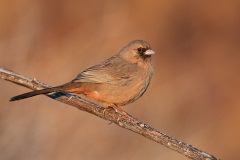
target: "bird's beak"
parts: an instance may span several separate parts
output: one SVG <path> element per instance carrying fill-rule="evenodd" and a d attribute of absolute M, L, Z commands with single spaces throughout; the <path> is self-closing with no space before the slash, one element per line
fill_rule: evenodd
<path fill-rule="evenodd" d="M 146 50 L 144 54 L 147 55 L 152 55 L 156 53 L 151 49 L 147 49 L 149 50 Z"/>

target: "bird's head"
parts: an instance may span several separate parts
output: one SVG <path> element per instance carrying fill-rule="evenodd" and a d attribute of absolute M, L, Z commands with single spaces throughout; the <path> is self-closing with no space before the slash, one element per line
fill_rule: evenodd
<path fill-rule="evenodd" d="M 143 40 L 135 40 L 131 42 L 120 51 L 120 53 L 119 53 L 122 58 L 130 62 L 131 63 L 136 63 L 146 61 L 150 61 L 151 57 L 151 55 L 155 54 L 155 53 L 147 42 Z"/>

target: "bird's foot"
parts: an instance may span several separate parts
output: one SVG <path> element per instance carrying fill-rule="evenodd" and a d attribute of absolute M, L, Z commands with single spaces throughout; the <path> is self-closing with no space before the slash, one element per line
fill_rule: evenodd
<path fill-rule="evenodd" d="M 103 112 L 104 116 L 106 115 L 105 112 L 108 112 L 106 111 L 112 109 L 110 110 L 114 109 L 115 112 L 120 114 L 120 115 L 117 121 L 120 121 L 120 119 L 124 118 L 128 119 L 135 120 L 132 116 L 125 111 L 119 107 L 115 105 L 111 105 L 111 106 L 106 107 Z"/>
<path fill-rule="evenodd" d="M 70 95 L 72 96 L 68 97 L 68 101 L 70 101 L 74 96 L 75 95 Z"/>

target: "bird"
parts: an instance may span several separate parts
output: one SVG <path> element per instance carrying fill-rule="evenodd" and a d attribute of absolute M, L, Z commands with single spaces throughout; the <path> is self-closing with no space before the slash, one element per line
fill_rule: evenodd
<path fill-rule="evenodd" d="M 115 106 L 118 108 L 125 105 L 129 104 L 135 101 L 143 95 L 147 89 L 150 83 L 153 73 L 153 65 L 151 60 L 151 56 L 156 53 L 154 51 L 146 41 L 142 40 L 134 40 L 121 49 L 117 54 L 109 58 L 101 63 L 94 66 L 86 69 L 79 73 L 76 78 L 69 82 L 62 85 L 29 92 L 16 96 L 11 98 L 10 101 L 15 101 L 39 95 L 43 94 L 47 94 L 47 95 L 56 93 L 61 92 L 71 93 L 84 95 L 88 98 L 99 102 L 106 106 Z"/>

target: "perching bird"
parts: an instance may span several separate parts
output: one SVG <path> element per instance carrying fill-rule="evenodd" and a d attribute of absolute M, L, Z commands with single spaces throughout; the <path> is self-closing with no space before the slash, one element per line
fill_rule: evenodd
<path fill-rule="evenodd" d="M 82 94 L 91 99 L 97 100 L 107 106 L 122 106 L 133 102 L 143 95 L 149 85 L 153 72 L 153 66 L 151 60 L 151 55 L 155 53 L 147 42 L 142 40 L 134 40 L 126 46 L 117 54 L 111 57 L 103 62 L 99 64 L 89 68 L 83 71 L 74 79 L 70 82 L 59 86 L 43 89 L 22 94 L 11 98 L 10 101 L 14 101 L 31 97 L 42 94 L 46 94 L 58 92 L 64 92 Z"/>

